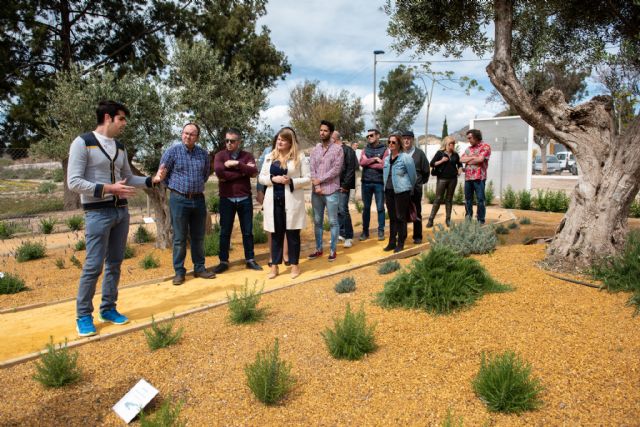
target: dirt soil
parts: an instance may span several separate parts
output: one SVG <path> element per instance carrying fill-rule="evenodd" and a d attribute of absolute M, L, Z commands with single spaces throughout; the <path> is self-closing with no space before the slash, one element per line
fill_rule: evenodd
<path fill-rule="evenodd" d="M 159 400 L 171 398 L 184 401 L 181 417 L 190 425 L 440 425 L 449 411 L 463 418 L 464 425 L 528 426 L 533 425 L 640 425 L 640 342 L 637 338 L 640 317 L 632 317 L 633 308 L 625 306 L 629 294 L 612 294 L 558 280 L 547 275 L 536 263 L 544 257 L 544 245 L 525 246 L 518 244 L 526 236 L 551 235 L 562 215 L 526 212 L 533 222 L 504 236 L 503 243 L 492 255 L 475 256 L 497 280 L 513 285 L 514 292 L 487 295 L 470 309 L 447 316 L 435 316 L 419 311 L 382 309 L 373 300 L 390 276 L 379 276 L 376 265 L 286 288 L 263 296 L 261 303 L 269 309 L 264 322 L 245 326 L 230 325 L 226 305 L 177 320 L 175 325 L 185 330 L 182 340 L 173 347 L 150 352 L 141 331 L 77 348 L 83 378 L 79 383 L 57 390 L 46 389 L 31 379 L 35 371 L 34 361 L 0 370 L 6 397 L 0 401 L 0 425 L 123 425 L 110 408 L 142 377 L 160 390 Z M 513 350 L 533 365 L 533 373 L 544 385 L 542 409 L 517 416 L 490 413 L 474 394 L 471 382 L 478 370 L 482 352 L 498 352 Z M 278 406 L 266 407 L 254 398 L 246 385 L 244 366 L 254 360 L 256 352 L 272 344 L 278 337 L 282 358 L 290 362 L 297 381 L 294 391 Z M 329 356 L 320 333 L 343 314 L 347 302 L 356 308 L 363 305 L 369 320 L 376 323 L 377 350 L 359 362 L 339 361 Z M 333 287 L 339 279 L 354 276 L 358 287 L 354 294 L 336 294 Z M 78 277 L 66 279 L 73 288 L 55 295 L 74 295 Z M 42 285 L 41 298 L 48 301 L 47 286 Z M 0 295 L 4 307 L 15 305 Z M 400 262 L 406 266 L 411 258 Z"/>

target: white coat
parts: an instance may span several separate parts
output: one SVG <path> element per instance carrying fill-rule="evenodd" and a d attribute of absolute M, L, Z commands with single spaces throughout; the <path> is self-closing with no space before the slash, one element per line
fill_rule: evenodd
<path fill-rule="evenodd" d="M 285 197 L 286 229 L 291 230 L 299 229 L 301 230 L 306 227 L 306 218 L 307 216 L 305 208 L 304 189 L 311 186 L 309 159 L 303 153 L 299 153 L 298 167 L 294 169 L 294 163 L 292 159 L 287 162 L 288 175 L 291 179 L 295 190 L 291 193 L 290 186 L 285 185 Z M 269 154 L 263 164 L 258 178 L 260 183 L 266 186 L 265 196 L 263 201 L 264 227 L 264 231 L 275 233 L 274 216 L 273 191 L 273 185 L 271 178 L 270 170 L 273 160 Z"/>

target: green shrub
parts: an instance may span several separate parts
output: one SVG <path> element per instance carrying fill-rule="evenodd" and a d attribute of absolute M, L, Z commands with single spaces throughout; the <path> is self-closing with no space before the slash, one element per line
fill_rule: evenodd
<path fill-rule="evenodd" d="M 504 191 L 501 196 L 501 203 L 503 208 L 508 209 L 512 209 L 516 208 L 517 203 L 517 199 L 516 194 L 509 184 Z"/>
<path fill-rule="evenodd" d="M 79 260 L 75 255 L 76 254 L 72 254 L 72 255 L 70 258 L 70 262 L 79 269 L 82 269 L 83 267 L 82 263 Z"/>
<path fill-rule="evenodd" d="M 502 224 L 500 224 L 495 227 L 495 233 L 499 235 L 504 235 L 509 234 L 509 229 Z"/>
<path fill-rule="evenodd" d="M 82 229 L 84 225 L 84 219 L 83 217 L 78 215 L 74 215 L 74 216 L 68 218 L 65 222 L 71 231 L 78 231 Z"/>
<path fill-rule="evenodd" d="M 379 274 L 388 274 L 396 271 L 400 269 L 401 268 L 400 263 L 396 260 L 389 260 L 391 261 L 387 261 L 379 266 L 378 271 Z"/>
<path fill-rule="evenodd" d="M 219 255 L 220 245 L 219 247 L 220 240 L 220 236 L 219 231 L 215 232 L 206 234 L 205 237 L 204 242 L 205 256 L 215 256 Z"/>
<path fill-rule="evenodd" d="M 364 207 L 363 203 L 359 200 L 356 200 L 355 205 L 357 212 L 361 214 L 363 211 Z"/>
<path fill-rule="evenodd" d="M 182 427 L 186 426 L 186 423 L 180 420 L 180 414 L 182 407 L 182 401 L 174 404 L 169 397 L 169 399 L 164 401 L 154 413 L 153 417 L 149 417 L 144 411 L 140 411 L 139 419 L 141 427 Z"/>
<path fill-rule="evenodd" d="M 54 218 L 41 218 L 40 221 L 40 229 L 43 234 L 50 234 L 52 233 L 57 222 L 58 221 Z"/>
<path fill-rule="evenodd" d="M 340 293 L 350 293 L 355 291 L 356 287 L 356 283 L 354 278 L 352 277 L 347 277 L 342 279 L 338 282 L 336 284 L 334 287 L 335 292 Z"/>
<path fill-rule="evenodd" d="M 153 241 L 153 237 L 154 238 L 152 233 L 148 231 L 144 225 L 140 224 L 134 233 L 133 237 L 133 241 L 138 244 L 148 243 L 149 242 Z"/>
<path fill-rule="evenodd" d="M 50 194 L 54 192 L 57 188 L 56 184 L 52 182 L 42 182 L 39 186 L 37 192 L 40 194 Z"/>
<path fill-rule="evenodd" d="M 56 258 L 55 262 L 54 262 L 56 267 L 59 269 L 63 269 L 67 266 L 65 266 L 65 262 L 63 258 Z"/>
<path fill-rule="evenodd" d="M 510 222 L 507 227 L 510 229 L 517 229 L 518 227 L 518 223 L 516 222 Z"/>
<path fill-rule="evenodd" d="M 140 266 L 145 270 L 159 267 L 159 260 L 155 257 L 154 257 L 152 253 L 148 253 L 140 262 Z"/>
<path fill-rule="evenodd" d="M 550 195 L 548 205 L 549 210 L 552 212 L 565 212 L 568 210 L 570 199 L 565 193 L 565 192 L 561 190 L 554 191 L 549 191 Z"/>
<path fill-rule="evenodd" d="M 383 291 L 378 296 L 377 300 L 380 305 L 387 308 L 400 307 L 425 310 L 432 313 L 441 314 L 447 314 L 471 305 L 486 293 L 503 292 L 510 289 L 508 286 L 500 284 L 491 277 L 477 260 L 462 257 L 449 249 L 442 247 L 435 247 L 428 253 L 413 261 L 410 266 L 385 283 Z"/>
<path fill-rule="evenodd" d="M 630 207 L 630 211 L 629 216 L 633 218 L 640 218 L 640 199 L 636 198 L 632 203 Z"/>
<path fill-rule="evenodd" d="M 26 241 L 23 242 L 17 247 L 15 257 L 17 262 L 25 262 L 31 260 L 39 259 L 45 257 L 46 253 L 46 247 L 42 242 Z"/>
<path fill-rule="evenodd" d="M 231 295 L 227 294 L 229 310 L 229 318 L 233 324 L 237 324 L 250 323 L 262 320 L 265 314 L 264 308 L 257 307 L 261 298 L 261 293 L 264 286 L 257 290 L 257 280 L 250 288 L 248 284 L 248 279 L 245 279 L 245 284 L 238 294 L 235 288 Z"/>
<path fill-rule="evenodd" d="M 432 248 L 441 247 L 446 247 L 464 256 L 471 254 L 484 254 L 492 252 L 495 248 L 497 243 L 497 237 L 492 227 L 484 227 L 476 221 L 465 220 L 460 222 L 452 222 L 450 227 L 446 230 L 441 224 L 437 224 L 434 228 L 433 236 L 428 238 Z"/>
<path fill-rule="evenodd" d="M 481 400 L 487 405 L 488 409 L 495 412 L 518 413 L 538 408 L 542 403 L 539 396 L 543 389 L 538 379 L 531 377 L 531 366 L 510 350 L 502 354 L 487 358 L 483 353 L 479 372 L 473 382 L 474 391 Z"/>
<path fill-rule="evenodd" d="M 86 249 L 86 243 L 84 239 L 81 239 L 77 241 L 74 247 L 75 251 L 82 251 Z"/>
<path fill-rule="evenodd" d="M 342 319 L 334 319 L 334 330 L 327 328 L 322 334 L 330 354 L 335 358 L 353 360 L 361 359 L 366 354 L 372 352 L 376 348 L 374 331 L 376 325 L 368 325 L 366 321 L 366 317 L 363 306 L 356 314 L 352 312 L 349 304 L 347 304 L 345 315 Z"/>
<path fill-rule="evenodd" d="M 78 352 L 69 352 L 66 340 L 64 346 L 60 345 L 57 349 L 53 343 L 53 337 L 47 346 L 47 352 L 41 355 L 40 361 L 35 363 L 36 373 L 32 378 L 47 387 L 61 387 L 67 384 L 74 383 L 80 379 L 81 374 L 77 364 Z"/>
<path fill-rule="evenodd" d="M 268 242 L 268 237 L 267 233 L 264 229 L 263 222 L 263 212 L 259 212 L 254 215 L 253 220 L 253 228 L 254 244 L 260 244 Z"/>
<path fill-rule="evenodd" d="M 436 193 L 434 189 L 430 187 L 428 187 L 425 193 L 425 196 L 428 201 L 429 204 L 433 204 L 435 201 L 436 197 Z"/>
<path fill-rule="evenodd" d="M 153 316 L 152 317 L 152 322 L 150 327 L 143 330 L 147 343 L 151 351 L 170 346 L 178 342 L 182 336 L 185 328 L 180 328 L 176 331 L 173 330 L 175 321 L 175 317 L 161 324 L 157 324 Z"/>
<path fill-rule="evenodd" d="M 63 169 L 56 169 L 51 172 L 51 178 L 53 181 L 54 182 L 58 183 L 63 182 L 64 178 L 64 173 Z"/>
<path fill-rule="evenodd" d="M 636 306 L 634 314 L 640 314 L 640 270 L 640 231 L 634 230 L 628 234 L 623 251 L 618 255 L 604 258 L 594 263 L 591 270 L 591 275 L 596 279 L 602 281 L 605 288 L 611 292 L 632 292 L 633 294 L 627 304 Z"/>
<path fill-rule="evenodd" d="M 19 277 L 10 273 L 4 273 L 0 279 L 0 294 L 12 294 L 20 292 L 26 290 L 25 282 Z"/>
<path fill-rule="evenodd" d="M 129 259 L 134 257 L 135 256 L 135 252 L 134 248 L 127 243 L 125 247 L 123 259 Z"/>
<path fill-rule="evenodd" d="M 251 364 L 245 365 L 245 372 L 249 388 L 258 399 L 267 405 L 272 405 L 278 403 L 291 389 L 295 383 L 295 381 L 290 372 L 292 367 L 288 363 L 280 359 L 278 339 L 276 339 L 273 347 L 257 353 L 255 361 Z"/>
<path fill-rule="evenodd" d="M 488 206 L 492 205 L 495 197 L 495 191 L 494 186 L 492 181 L 490 180 L 485 190 L 485 202 L 486 206 Z"/>
<path fill-rule="evenodd" d="M 531 219 L 527 217 L 522 217 L 521 219 L 520 217 L 519 223 L 522 225 L 530 225 L 531 223 Z"/>
<path fill-rule="evenodd" d="M 314 215 L 312 206 L 308 206 L 306 210 L 307 214 L 311 219 L 313 222 Z"/>
<path fill-rule="evenodd" d="M 532 207 L 532 200 L 531 193 L 527 190 L 521 190 L 521 191 L 517 193 L 517 208 L 523 210 L 530 210 Z"/>
<path fill-rule="evenodd" d="M 454 195 L 453 202 L 454 204 L 459 205 L 463 205 L 465 200 L 463 186 L 459 184 Z"/>
<path fill-rule="evenodd" d="M 219 209 L 220 201 L 219 197 L 214 195 L 210 195 L 207 201 L 207 205 L 208 211 L 215 214 L 219 214 Z"/>
<path fill-rule="evenodd" d="M 16 233 L 17 229 L 16 223 L 4 221 L 0 221 L 0 239 L 4 240 L 5 239 L 10 239 Z"/>

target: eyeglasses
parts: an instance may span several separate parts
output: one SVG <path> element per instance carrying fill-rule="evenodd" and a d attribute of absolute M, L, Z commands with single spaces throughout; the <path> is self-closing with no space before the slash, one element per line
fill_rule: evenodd
<path fill-rule="evenodd" d="M 375 137 L 375 134 L 369 134 L 368 133 L 367 138 L 371 138 Z"/>
<path fill-rule="evenodd" d="M 240 141 L 240 139 L 224 139 L 224 142 L 227 143 L 234 143 Z"/>
<path fill-rule="evenodd" d="M 392 140 L 387 142 L 389 143 L 387 144 L 391 145 L 395 145 L 398 143 L 394 140 Z"/>

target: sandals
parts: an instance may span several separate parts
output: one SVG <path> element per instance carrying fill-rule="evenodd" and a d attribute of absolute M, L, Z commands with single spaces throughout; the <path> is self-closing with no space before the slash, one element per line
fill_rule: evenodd
<path fill-rule="evenodd" d="M 279 273 L 279 269 L 277 265 L 275 267 L 275 272 L 272 265 L 272 269 L 267 276 L 268 279 L 274 279 Z"/>
<path fill-rule="evenodd" d="M 293 279 L 297 278 L 301 274 L 300 270 L 298 266 L 293 266 L 298 268 L 297 269 L 295 272 L 292 267 L 291 276 L 290 274 L 291 279 Z"/>

